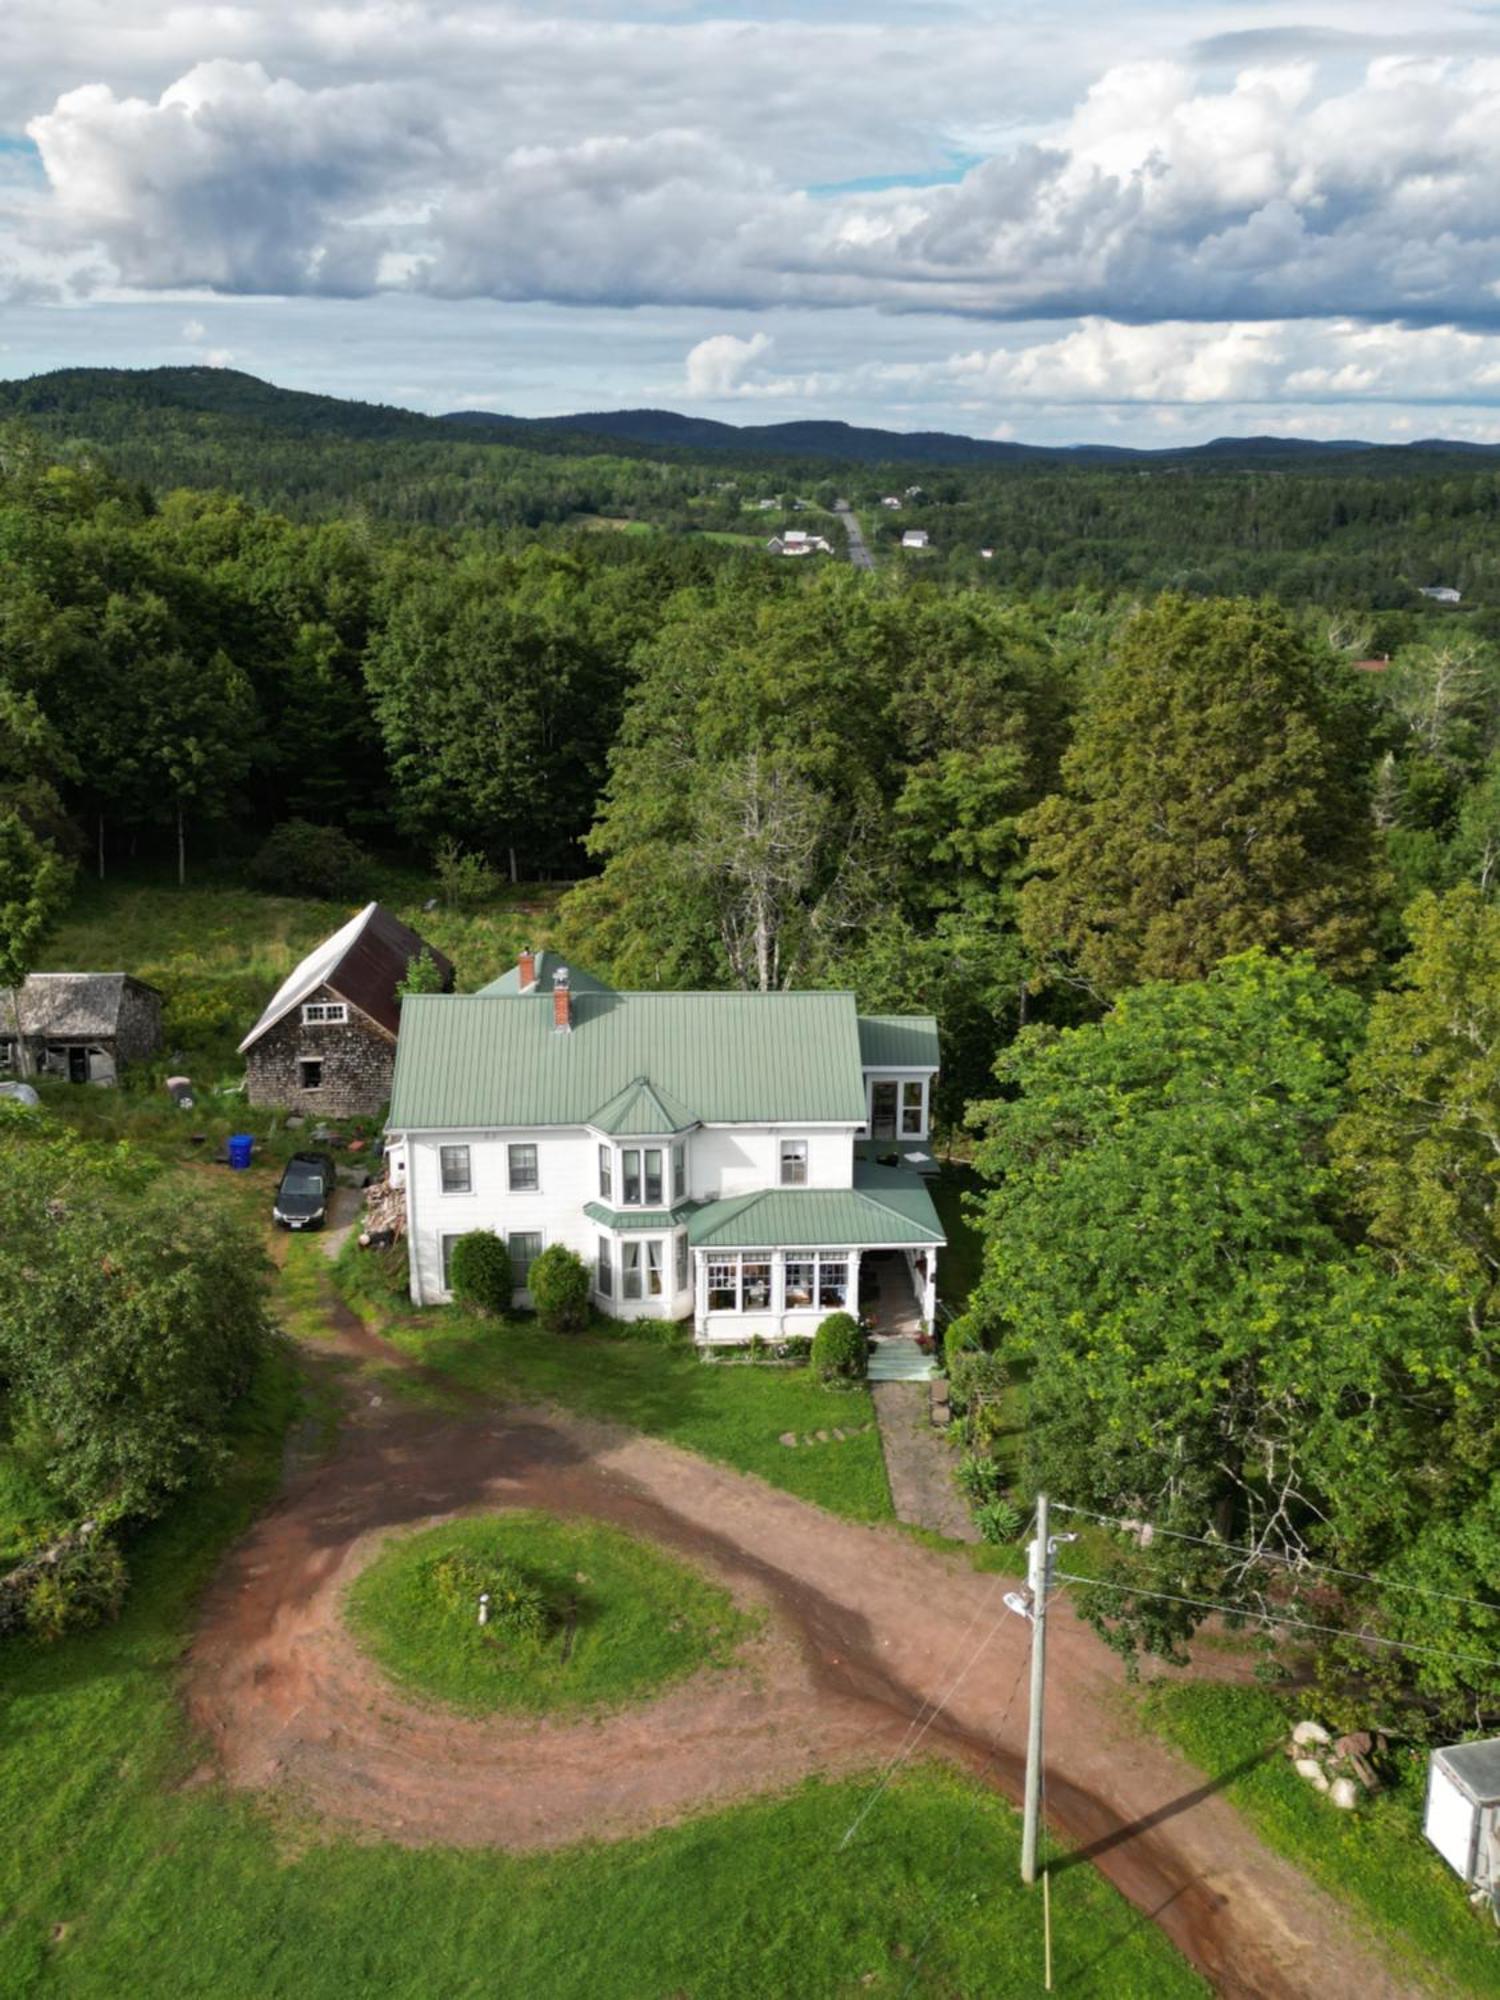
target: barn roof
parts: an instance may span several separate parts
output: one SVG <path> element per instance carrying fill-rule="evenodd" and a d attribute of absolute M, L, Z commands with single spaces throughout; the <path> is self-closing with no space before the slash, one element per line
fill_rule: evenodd
<path fill-rule="evenodd" d="M 162 998 L 157 989 L 125 973 L 54 972 L 29 974 L 20 991 L 21 1022 L 26 1036 L 47 1036 L 63 1039 L 109 1039 L 117 1035 L 121 1003 L 127 986 Z M 0 1033 L 16 1035 L 16 1012 L 9 989 L 0 991 Z"/>
<path fill-rule="evenodd" d="M 396 990 L 412 959 L 427 950 L 436 962 L 446 988 L 451 988 L 455 970 L 446 956 L 425 942 L 418 933 L 374 901 L 308 954 L 277 990 L 259 1019 L 239 1046 L 242 1054 L 307 997 L 325 985 L 394 1037 L 399 1024 L 400 1000 Z"/>

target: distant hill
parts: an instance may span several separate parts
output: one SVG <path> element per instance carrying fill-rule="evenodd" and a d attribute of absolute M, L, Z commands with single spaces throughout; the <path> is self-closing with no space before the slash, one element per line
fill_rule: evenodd
<path fill-rule="evenodd" d="M 436 417 L 391 406 L 281 388 L 240 371 L 189 365 L 148 369 L 69 369 L 0 383 L 0 415 L 27 418 L 51 432 L 66 426 L 106 444 L 132 432 L 155 411 L 171 411 L 177 419 L 202 418 L 286 437 L 322 441 L 435 443 L 456 437 L 549 455 L 575 456 L 603 450 L 619 455 L 733 453 L 748 459 L 793 458 L 830 465 L 1093 466 L 1253 465 L 1269 469 L 1358 456 L 1405 468 L 1414 457 L 1494 458 L 1500 447 L 1438 439 L 1390 447 L 1357 440 L 1324 441 L 1260 436 L 1220 438 L 1199 446 L 1147 450 L 1103 444 L 1051 447 L 938 432 L 899 432 L 823 419 L 743 426 L 657 409 L 597 411 L 540 419 L 470 409 Z"/>

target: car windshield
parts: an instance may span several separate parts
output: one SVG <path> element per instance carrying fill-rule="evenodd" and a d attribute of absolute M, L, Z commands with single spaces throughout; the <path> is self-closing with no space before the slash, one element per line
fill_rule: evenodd
<path fill-rule="evenodd" d="M 322 1194 L 323 1184 L 321 1176 L 315 1169 L 290 1169 L 283 1183 L 282 1194 L 304 1196 Z"/>

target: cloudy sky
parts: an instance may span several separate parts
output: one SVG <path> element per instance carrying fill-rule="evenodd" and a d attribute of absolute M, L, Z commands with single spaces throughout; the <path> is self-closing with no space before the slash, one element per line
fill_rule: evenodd
<path fill-rule="evenodd" d="M 750 423 L 809 415 L 1027 439 L 1172 443 L 1234 432 L 1500 439 L 1500 5 L 1183 0 L 558 0 L 4 0 L 0 7 L 0 375 L 68 365 L 214 362 L 288 384 L 438 410 L 474 406 L 530 414 L 654 403 Z"/>

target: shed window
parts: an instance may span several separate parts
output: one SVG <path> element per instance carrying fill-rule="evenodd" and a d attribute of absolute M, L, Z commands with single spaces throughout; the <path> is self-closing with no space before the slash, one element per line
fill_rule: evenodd
<path fill-rule="evenodd" d="M 535 1144 L 513 1144 L 508 1147 L 508 1183 L 511 1191 L 536 1191 L 539 1185 L 537 1148 Z"/>
<path fill-rule="evenodd" d="M 308 1025 L 335 1025 L 347 1023 L 347 1005 L 342 1002 L 309 1002 L 302 1007 L 302 1021 Z"/>
<path fill-rule="evenodd" d="M 440 1166 L 441 1188 L 444 1194 L 472 1192 L 470 1150 L 468 1144 L 440 1146 Z"/>
<path fill-rule="evenodd" d="M 521 1290 L 529 1289 L 529 1275 L 532 1264 L 542 1253 L 542 1235 L 536 1232 L 514 1232 L 509 1235 L 508 1246 L 512 1264 L 513 1283 L 515 1288 Z"/>
<path fill-rule="evenodd" d="M 318 1090 L 322 1084 L 323 1063 L 321 1059 L 301 1058 L 298 1063 L 299 1087 L 305 1091 Z"/>
<path fill-rule="evenodd" d="M 780 1149 L 780 1179 L 783 1186 L 805 1186 L 808 1178 L 808 1141 L 804 1139 L 782 1139 Z"/>

